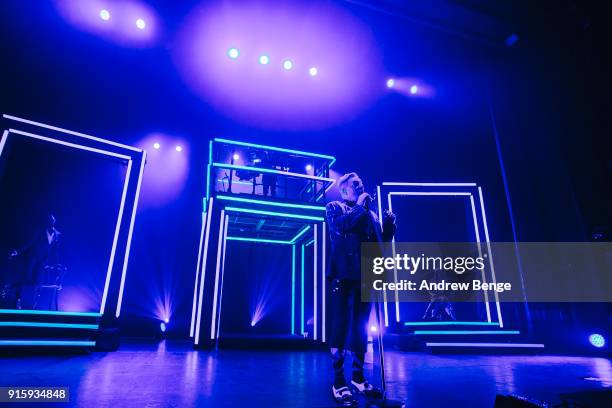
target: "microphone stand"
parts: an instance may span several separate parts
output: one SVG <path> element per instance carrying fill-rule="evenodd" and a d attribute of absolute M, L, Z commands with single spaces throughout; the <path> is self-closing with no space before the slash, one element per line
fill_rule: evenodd
<path fill-rule="evenodd" d="M 390 408 L 401 407 L 405 407 L 405 403 L 402 401 L 387 399 L 384 350 L 382 328 L 385 322 L 381 322 L 381 310 L 380 312 L 381 304 L 380 293 L 377 293 L 375 311 L 376 309 L 377 330 L 380 372 L 380 377 L 382 394 L 381 401 L 382 405 L 370 404 L 373 407 L 385 407 Z M 374 231 L 376 231 L 374 222 L 369 212 L 371 203 L 375 202 L 376 196 L 375 194 L 366 206 L 366 210 L 368 210 L 368 218 Z M 382 235 L 383 223 L 383 215 L 380 208 L 374 207 L 377 210 L 372 210 L 378 214 Z M 382 242 L 382 238 L 379 240 L 377 235 L 377 240 L 380 244 Z"/>

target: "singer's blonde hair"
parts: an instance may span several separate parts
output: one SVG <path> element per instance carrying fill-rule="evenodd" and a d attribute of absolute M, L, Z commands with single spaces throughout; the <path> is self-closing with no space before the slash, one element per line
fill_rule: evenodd
<path fill-rule="evenodd" d="M 351 172 L 345 174 L 337 179 L 337 185 L 338 189 L 342 192 L 343 187 L 347 184 L 348 180 L 354 177 L 359 177 L 357 173 L 353 172 Z"/>

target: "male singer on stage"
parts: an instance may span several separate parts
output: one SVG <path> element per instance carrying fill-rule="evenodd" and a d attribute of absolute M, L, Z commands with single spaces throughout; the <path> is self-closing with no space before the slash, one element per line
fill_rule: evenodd
<path fill-rule="evenodd" d="M 376 214 L 372 209 L 372 197 L 364 191 L 363 182 L 355 172 L 343 175 L 336 181 L 343 201 L 330 202 L 326 207 L 326 216 L 329 227 L 331 250 L 331 258 L 327 276 L 330 281 L 330 301 L 327 309 L 330 333 L 329 341 L 334 372 L 332 391 L 336 401 L 346 406 L 355 405 L 356 401 L 345 379 L 343 366 L 347 351 L 353 352 L 351 385 L 357 392 L 374 397 L 381 395 L 381 391 L 370 384 L 364 376 L 364 360 L 367 344 L 367 323 L 372 303 L 361 302 L 361 290 L 360 255 L 362 242 L 389 242 L 395 233 L 395 214 L 385 210 L 382 229 Z"/>

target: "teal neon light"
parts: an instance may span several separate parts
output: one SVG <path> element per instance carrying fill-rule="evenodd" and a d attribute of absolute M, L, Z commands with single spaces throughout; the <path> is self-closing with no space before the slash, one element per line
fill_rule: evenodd
<path fill-rule="evenodd" d="M 35 310 L 11 309 L 0 309 L 0 314 L 25 314 L 48 315 L 76 316 L 81 316 L 100 317 L 101 315 L 100 313 L 88 312 L 69 312 L 57 311 Z"/>
<path fill-rule="evenodd" d="M 263 239 L 259 238 L 237 237 L 231 237 L 229 236 L 225 238 L 228 240 L 238 241 L 251 242 L 267 243 L 276 244 L 282 244 L 291 245 L 294 243 L 290 241 L 275 240 Z"/>
<path fill-rule="evenodd" d="M 295 259 L 296 255 L 295 250 L 296 250 L 295 245 L 292 245 L 292 289 L 291 312 L 291 334 L 294 335 L 295 333 Z"/>
<path fill-rule="evenodd" d="M 306 220 L 313 221 L 324 221 L 323 217 L 310 216 L 287 213 L 281 213 L 268 211 L 249 209 L 237 207 L 226 207 L 225 210 L 228 211 L 240 212 L 254 214 L 274 216 Z"/>
<path fill-rule="evenodd" d="M 234 141 L 221 138 L 215 138 L 214 141 L 217 142 L 231 144 L 241 146 L 277 151 L 296 154 L 309 157 L 315 157 L 325 159 L 330 161 L 329 168 L 336 160 L 336 158 L 332 156 L 315 153 L 308 152 L 277 147 L 250 143 L 244 142 Z"/>
<path fill-rule="evenodd" d="M 86 346 L 95 346 L 95 341 L 82 341 L 52 340 L 0 340 L 0 346 Z"/>
<path fill-rule="evenodd" d="M 304 335 L 304 249 L 304 245 L 302 245 L 301 248 L 301 334 Z"/>
<path fill-rule="evenodd" d="M 486 334 L 520 334 L 520 331 L 508 330 L 493 331 L 491 330 L 459 330 L 455 331 L 451 330 L 428 330 L 418 331 L 418 330 L 413 333 L 416 335 L 463 335 Z"/>
<path fill-rule="evenodd" d="M 300 237 L 306 233 L 311 228 L 310 225 L 308 225 L 305 227 L 299 232 L 297 234 L 291 241 L 291 243 L 295 243 L 299 237 Z"/>
<path fill-rule="evenodd" d="M 317 206 L 297 204 L 278 202 L 260 200 L 229 196 L 221 195 L 217 195 L 217 198 L 221 200 L 241 202 L 281 207 L 301 209 L 326 211 L 325 206 Z"/>
<path fill-rule="evenodd" d="M 88 329 L 95 330 L 100 327 L 96 324 L 83 324 L 61 323 L 55 323 L 33 322 L 0 322 L 0 327 L 34 327 L 55 328 L 78 329 Z"/>
<path fill-rule="evenodd" d="M 303 245 L 305 246 L 309 246 L 313 244 L 314 243 L 314 239 L 313 239 L 308 242 Z"/>
<path fill-rule="evenodd" d="M 224 163 L 213 163 L 212 166 L 221 168 L 237 170 L 242 170 L 255 172 L 260 173 L 266 173 L 294 177 L 302 178 L 316 181 L 325 182 L 333 184 L 335 181 L 334 179 L 303 174 L 300 173 L 288 172 L 272 169 L 239 165 L 230 164 Z"/>
<path fill-rule="evenodd" d="M 499 322 L 485 322 L 463 321 L 434 321 L 430 322 L 404 322 L 404 326 L 436 326 L 457 325 L 481 326 L 499 326 Z"/>

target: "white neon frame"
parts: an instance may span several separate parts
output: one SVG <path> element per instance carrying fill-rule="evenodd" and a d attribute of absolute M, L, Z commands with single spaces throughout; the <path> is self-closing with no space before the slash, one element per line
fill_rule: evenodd
<path fill-rule="evenodd" d="M 201 229 L 199 242 L 198 249 L 198 258 L 197 260 L 196 271 L 194 289 L 192 307 L 192 312 L 190 326 L 190 332 L 189 337 L 193 337 L 194 335 L 195 317 L 197 301 L 198 286 L 199 280 L 202 251 L 203 240 L 206 223 L 207 212 L 205 210 L 201 215 Z"/>
<path fill-rule="evenodd" d="M 488 251 L 492 282 L 496 283 L 493 260 L 490 246 L 490 242 L 482 192 L 482 188 L 475 183 L 415 183 L 393 182 L 383 182 L 382 186 L 427 187 L 476 187 L 478 191 L 486 243 Z M 387 195 L 389 210 L 392 211 L 392 207 L 391 196 L 469 196 L 472 210 L 473 223 L 474 225 L 479 256 L 482 256 L 482 251 L 478 220 L 476 213 L 473 192 L 457 191 L 389 191 Z M 499 299 L 499 295 L 495 292 L 494 294 L 499 327 L 503 329 L 503 321 Z M 487 318 L 487 322 L 492 322 L 488 293 L 485 291 L 484 295 Z M 396 322 L 400 322 L 400 317 L 398 293 L 395 291 Z M 380 204 L 380 187 L 377 186 L 379 202 L 379 216 L 382 223 L 382 208 Z M 385 325 L 388 326 L 387 311 L 385 306 Z M 395 239 L 392 239 L 392 246 L 393 252 L 395 255 Z M 397 283 L 397 271 L 394 269 L 394 278 Z M 486 282 L 486 277 L 483 269 L 482 274 L 483 281 Z"/>
<path fill-rule="evenodd" d="M 8 136 L 11 134 L 19 135 L 82 150 L 105 155 L 122 159 L 127 161 L 127 167 L 116 226 L 111 251 L 100 308 L 100 314 L 103 314 L 106 304 L 111 275 L 115 257 L 117 244 L 122 221 L 127 191 L 131 177 L 131 172 L 133 159 L 129 156 L 105 150 L 65 141 L 55 138 L 9 128 L 10 129 L 4 131 L 0 144 L 0 156 L 2 155 Z M 124 260 L 122 268 L 122 274 L 116 312 L 116 317 L 119 316 L 127 267 L 136 212 L 146 157 L 146 151 L 136 148 L 111 141 L 58 127 L 13 116 L 4 114 L 4 118 L 61 132 L 138 152 L 143 154 L 139 173 L 137 183 L 125 252 Z"/>
<path fill-rule="evenodd" d="M 194 344 L 197 345 L 199 344 L 201 317 L 202 306 L 203 296 L 204 282 L 206 271 L 207 258 L 208 250 L 210 227 L 212 208 L 214 198 L 210 196 L 208 203 L 207 217 L 206 226 L 204 249 L 202 256 L 201 276 L 199 284 L 198 301 L 195 332 Z"/>
<path fill-rule="evenodd" d="M 227 213 L 233 211 L 284 217 L 300 218 L 307 222 L 311 222 L 304 228 L 290 241 L 278 241 L 278 244 L 292 244 L 292 291 L 294 291 L 295 259 L 294 253 L 297 240 L 310 230 L 310 226 L 313 225 L 314 239 L 310 242 L 315 244 L 313 270 L 315 291 L 314 298 L 315 323 L 314 340 L 318 340 L 317 299 L 318 257 L 317 224 L 311 221 L 320 221 L 324 218 L 285 213 L 280 213 L 232 207 L 225 207 L 221 212 L 221 217 L 216 260 L 210 340 L 214 340 L 219 338 L 223 284 L 227 241 L 238 239 L 237 237 L 228 237 L 227 233 L 229 217 Z M 211 215 L 214 197 L 211 197 L 208 202 L 208 210 L 202 214 L 203 218 L 198 255 L 198 265 L 196 271 L 196 281 L 194 287 L 194 300 L 192 306 L 192 313 L 190 337 L 194 337 L 194 344 L 199 345 L 204 283 L 205 279 L 210 231 Z M 323 261 L 322 270 L 323 281 L 322 288 L 322 296 L 323 324 L 325 324 L 325 265 Z M 304 275 L 302 270 L 301 300 L 302 308 L 301 314 L 303 327 L 304 305 L 303 297 L 304 293 Z M 293 306 L 292 311 L 292 323 L 291 328 L 294 332 L 295 311 Z M 195 307 L 196 300 L 195 293 L 199 282 L 199 290 L 197 299 L 197 311 Z M 325 328 L 322 327 L 322 341 L 325 342 Z M 325 231 L 325 224 L 323 220 L 322 224 L 323 232 Z M 295 298 L 292 293 L 292 303 L 294 306 Z M 220 287 L 219 291 L 219 274 L 221 274 Z M 302 256 L 301 262 L 303 267 L 304 257 Z M 323 236 L 323 245 L 325 244 L 325 236 Z M 306 245 L 302 244 L 302 252 Z M 326 248 L 323 246 L 323 254 Z M 195 336 L 191 333 L 195 330 Z"/>

